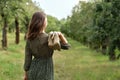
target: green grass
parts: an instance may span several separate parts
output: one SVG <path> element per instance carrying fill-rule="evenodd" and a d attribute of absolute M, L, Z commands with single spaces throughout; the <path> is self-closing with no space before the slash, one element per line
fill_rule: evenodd
<path fill-rule="evenodd" d="M 54 60 L 54 70 L 55 80 L 120 80 L 120 60 L 114 61 L 112 61 L 112 62 L 108 60 L 108 56 L 105 56 L 100 53 L 98 53 L 84 46 L 78 42 L 73 40 L 69 38 L 68 37 L 69 43 L 70 41 L 71 46 L 70 50 L 55 51 L 53 58 Z M 0 45 L 0 80 L 23 80 L 24 73 L 23 69 L 24 55 L 24 50 L 25 42 L 23 38 L 24 36 L 25 35 L 21 34 L 21 41 L 19 45 L 16 45 L 14 39 L 14 34 L 9 34 L 8 37 L 8 48 L 7 50 L 3 50 Z M 1 39 L 1 34 L 0 36 L 0 41 Z M 0 44 L 1 46 L 1 42 Z"/>

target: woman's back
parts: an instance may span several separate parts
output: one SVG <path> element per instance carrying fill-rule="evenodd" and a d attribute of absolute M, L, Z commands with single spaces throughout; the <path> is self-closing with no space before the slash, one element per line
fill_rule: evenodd
<path fill-rule="evenodd" d="M 53 53 L 53 49 L 50 49 L 48 46 L 48 34 L 44 33 L 41 33 L 41 34 L 37 36 L 34 40 L 29 41 L 30 47 L 31 52 L 34 57 L 37 58 L 47 58 L 51 57 Z"/>
<path fill-rule="evenodd" d="M 53 61 L 52 59 L 53 49 L 50 49 L 48 46 L 48 35 L 46 33 L 42 33 L 38 35 L 35 39 L 31 40 L 27 40 L 27 43 L 26 48 L 28 48 L 28 51 L 27 49 L 25 50 L 29 52 L 26 52 L 26 61 L 24 65 L 25 70 L 27 71 L 28 79 L 29 80 L 54 80 L 53 73 Z M 34 57 L 32 60 L 31 56 L 35 56 Z"/>

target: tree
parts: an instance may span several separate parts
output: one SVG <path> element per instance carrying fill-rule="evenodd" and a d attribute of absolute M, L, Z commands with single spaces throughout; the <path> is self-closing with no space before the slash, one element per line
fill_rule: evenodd
<path fill-rule="evenodd" d="M 2 41 L 1 39 L 2 43 L 2 47 L 5 48 L 7 47 L 7 25 L 8 27 L 7 23 L 7 19 L 8 13 L 7 15 L 8 10 L 7 7 L 8 9 L 7 3 L 8 5 L 7 1 L 1 0 L 0 3 L 1 4 L 0 7 L 1 14 L 0 12 L 3 22 L 4 26 L 2 30 Z M 8 1 L 9 1 L 10 0 L 8 0 Z"/>
<path fill-rule="evenodd" d="M 109 24 L 111 21 L 111 24 L 109 26 L 109 31 L 110 29 L 109 33 L 110 41 L 109 52 L 108 50 L 110 60 L 115 60 L 117 56 L 115 53 L 115 49 L 118 48 L 120 51 L 120 45 L 119 47 L 120 39 L 120 31 L 119 33 L 120 27 L 120 23 L 119 25 L 120 21 L 119 18 L 120 20 L 120 14 L 119 16 L 120 11 L 120 7 L 119 0 L 111 0 L 108 2 L 105 3 L 111 3 L 112 6 L 111 11 L 111 16 L 110 14 L 111 17 L 109 21 Z"/>
<path fill-rule="evenodd" d="M 92 21 L 93 15 L 93 10 L 92 12 L 94 5 L 93 3 L 89 3 L 83 2 L 80 1 L 73 9 L 72 11 L 72 15 L 70 17 L 68 21 L 65 22 L 70 22 L 68 24 L 70 25 L 67 25 L 71 27 L 69 29 L 71 30 L 68 30 L 70 35 L 71 35 L 71 37 L 81 42 L 82 43 L 87 45 L 88 43 L 88 35 L 90 34 L 90 30 L 89 29 L 91 25 L 92 27 L 93 19 Z"/>
<path fill-rule="evenodd" d="M 21 8 L 17 5 L 19 4 L 15 4 L 17 3 L 21 4 L 19 3 L 23 1 L 24 0 L 17 0 L 15 1 L 11 0 L 13 1 L 9 0 L 1 0 L 0 3 L 0 9 L 1 13 L 0 13 L 2 17 L 4 24 L 3 22 L 4 26 L 2 32 L 2 46 L 3 48 L 7 48 L 7 34 L 8 20 L 8 16 L 9 18 L 11 14 L 12 15 L 14 15 L 15 11 L 19 8 L 19 9 Z M 18 17 L 16 13 L 15 17 L 16 31 L 16 38 L 17 36 L 16 40 L 18 40 L 16 42 L 18 45 L 19 41 L 19 26 Z M 12 13 L 13 13 L 14 14 L 12 14 Z"/>
<path fill-rule="evenodd" d="M 32 13 L 29 13 L 33 11 L 28 10 L 28 8 L 24 6 L 26 6 L 26 3 L 32 4 L 31 5 L 32 8 L 30 9 L 33 10 L 34 13 L 35 10 L 40 10 L 40 8 L 39 8 L 35 5 L 36 4 L 31 1 L 33 0 L 14 0 L 16 1 L 10 0 L 1 0 L 0 3 L 0 8 L 1 12 L 0 12 L 2 19 L 4 23 L 3 22 L 4 26 L 2 32 L 2 46 L 3 48 L 7 48 L 7 34 L 8 22 L 9 18 L 11 21 L 13 17 L 15 20 L 14 19 L 15 26 L 15 32 L 16 30 L 15 34 L 16 36 L 15 41 L 17 45 L 19 43 L 19 39 L 20 39 L 19 33 L 21 29 L 19 26 L 19 25 L 21 21 L 19 23 L 19 20 L 23 20 L 22 17 L 25 16 L 24 19 L 25 17 L 24 21 L 26 22 L 25 25 L 26 26 L 28 26 L 29 22 L 29 18 L 28 13 L 32 15 Z M 14 27 L 9 26 L 9 30 L 10 30 L 14 29 Z"/>

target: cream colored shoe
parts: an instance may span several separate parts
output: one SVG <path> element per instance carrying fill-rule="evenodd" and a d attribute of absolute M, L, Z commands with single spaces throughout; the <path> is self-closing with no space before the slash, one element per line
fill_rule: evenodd
<path fill-rule="evenodd" d="M 54 35 L 52 30 L 49 34 L 48 41 L 48 46 L 51 48 L 53 48 L 54 44 L 53 42 L 54 40 Z"/>
<path fill-rule="evenodd" d="M 61 49 L 60 40 L 57 32 L 54 32 L 54 42 L 53 40 L 54 44 L 54 48 L 53 46 L 54 50 L 59 50 L 60 52 Z"/>

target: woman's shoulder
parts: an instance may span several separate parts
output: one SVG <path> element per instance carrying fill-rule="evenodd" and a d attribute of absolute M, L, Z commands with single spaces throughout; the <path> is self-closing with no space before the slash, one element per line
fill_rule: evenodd
<path fill-rule="evenodd" d="M 43 33 L 44 36 L 48 37 L 48 34 L 47 33 Z"/>
<path fill-rule="evenodd" d="M 31 43 L 35 42 L 35 43 L 40 40 L 41 41 L 46 41 L 48 38 L 48 34 L 46 33 L 40 33 L 35 39 L 31 40 L 27 40 L 28 44 L 30 42 Z"/>
<path fill-rule="evenodd" d="M 37 36 L 42 37 L 47 37 L 49 35 L 46 33 L 41 33 Z"/>
<path fill-rule="evenodd" d="M 48 34 L 46 33 L 42 33 L 38 35 L 38 39 L 41 40 L 45 41 L 44 40 L 46 41 L 48 38 Z"/>
<path fill-rule="evenodd" d="M 38 39 L 42 40 L 47 39 L 48 39 L 48 34 L 46 33 L 42 33 L 38 35 Z"/>

